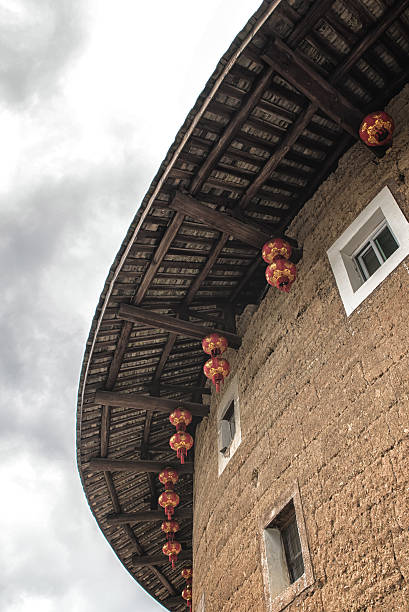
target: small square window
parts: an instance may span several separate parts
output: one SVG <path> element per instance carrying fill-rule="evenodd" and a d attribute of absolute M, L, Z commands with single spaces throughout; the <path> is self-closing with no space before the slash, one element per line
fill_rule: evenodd
<path fill-rule="evenodd" d="M 312 584 L 314 580 L 303 514 L 299 489 L 296 483 L 290 496 L 280 502 L 269 515 L 263 530 L 262 564 L 265 589 L 269 612 L 280 612 L 306 588 Z"/>
<path fill-rule="evenodd" d="M 223 472 L 227 464 L 233 456 L 241 442 L 240 416 L 237 379 L 235 377 L 230 383 L 221 399 L 217 413 L 217 438 L 219 475 Z"/>
<path fill-rule="evenodd" d="M 388 224 L 384 220 L 374 233 L 368 239 L 363 246 L 359 247 L 353 258 L 363 282 L 367 281 L 399 247 L 399 245 Z"/>
<path fill-rule="evenodd" d="M 219 428 L 219 452 L 224 454 L 228 451 L 231 444 L 234 438 L 236 430 L 235 403 L 235 398 L 229 404 L 226 411 L 222 417 L 220 421 Z"/>
<path fill-rule="evenodd" d="M 329 249 L 327 253 L 347 316 L 349 316 L 404 259 L 409 253 L 409 224 L 401 210 L 390 189 L 387 185 L 379 193 L 358 216 Z"/>
<path fill-rule="evenodd" d="M 291 500 L 287 505 L 272 522 L 267 529 L 273 529 L 279 532 L 283 551 L 288 573 L 289 584 L 291 584 L 304 574 L 304 566 L 295 510 L 293 500 Z"/>

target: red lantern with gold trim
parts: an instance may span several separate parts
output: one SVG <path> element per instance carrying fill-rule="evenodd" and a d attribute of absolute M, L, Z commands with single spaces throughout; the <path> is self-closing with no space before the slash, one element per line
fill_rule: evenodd
<path fill-rule="evenodd" d="M 164 508 L 168 520 L 171 520 L 175 507 L 180 503 L 180 499 L 178 494 L 172 490 L 166 490 L 159 496 L 158 501 L 159 505 Z"/>
<path fill-rule="evenodd" d="M 181 408 L 177 408 L 170 414 L 169 419 L 171 424 L 175 426 L 177 431 L 186 431 L 186 427 L 191 423 L 192 419 L 192 415 L 189 410 Z"/>
<path fill-rule="evenodd" d="M 280 238 L 275 238 L 265 243 L 262 249 L 262 256 L 264 260 L 267 264 L 271 264 L 277 257 L 281 257 L 286 259 L 290 259 L 292 252 L 292 248 L 290 244 L 286 241 Z"/>
<path fill-rule="evenodd" d="M 193 573 L 193 568 L 191 567 L 186 567 L 181 571 L 181 575 L 186 581 L 190 583 L 192 581 Z"/>
<path fill-rule="evenodd" d="M 230 366 L 228 361 L 223 358 L 213 357 L 207 361 L 204 365 L 203 370 L 207 378 L 211 379 L 216 388 L 216 392 L 220 392 L 220 385 L 229 374 L 230 372 Z"/>
<path fill-rule="evenodd" d="M 162 549 L 163 553 L 169 557 L 169 560 L 172 564 L 172 568 L 174 568 L 178 557 L 178 554 L 180 554 L 182 548 L 180 543 L 178 541 L 174 540 L 172 541 L 168 541 L 164 544 Z"/>
<path fill-rule="evenodd" d="M 179 477 L 178 472 L 173 468 L 167 467 L 159 473 L 158 477 L 160 482 L 164 485 L 166 491 L 173 490 L 174 486 L 178 481 Z"/>
<path fill-rule="evenodd" d="M 172 435 L 170 439 L 169 444 L 172 449 L 177 452 L 177 456 L 183 465 L 188 451 L 193 447 L 194 441 L 191 435 L 184 431 L 179 431 Z"/>
<path fill-rule="evenodd" d="M 395 127 L 393 118 L 383 111 L 376 111 L 367 115 L 363 120 L 359 129 L 359 135 L 362 141 L 369 147 L 385 147 L 391 144 Z"/>
<path fill-rule="evenodd" d="M 175 532 L 179 531 L 180 527 L 179 523 L 175 520 L 164 520 L 161 525 L 161 529 L 166 535 L 168 541 L 173 541 L 175 536 Z"/>
<path fill-rule="evenodd" d="M 187 604 L 187 608 L 190 612 L 192 604 L 192 588 L 190 584 L 189 584 L 183 589 L 182 594 L 182 598 L 184 598 L 186 600 Z"/>
<path fill-rule="evenodd" d="M 213 333 L 205 337 L 202 341 L 202 347 L 204 352 L 214 357 L 222 354 L 228 347 L 228 343 L 227 339 L 223 336 L 217 333 Z"/>
<path fill-rule="evenodd" d="M 296 278 L 296 265 L 286 259 L 279 257 L 274 260 L 266 269 L 266 278 L 268 283 L 282 291 L 289 292 L 292 285 Z"/>

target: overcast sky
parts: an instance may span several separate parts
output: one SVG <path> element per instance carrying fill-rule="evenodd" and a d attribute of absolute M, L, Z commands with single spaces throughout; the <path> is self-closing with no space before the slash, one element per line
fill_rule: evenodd
<path fill-rule="evenodd" d="M 142 591 L 120 564 L 99 530 L 89 510 L 81 488 L 75 461 L 75 414 L 79 372 L 91 320 L 109 268 L 139 204 L 174 137 L 223 52 L 259 5 L 262 0 L 149 0 L 0 0 L 0 264 L 1 268 L 0 415 L 0 612 L 149 612 L 163 609 Z"/>

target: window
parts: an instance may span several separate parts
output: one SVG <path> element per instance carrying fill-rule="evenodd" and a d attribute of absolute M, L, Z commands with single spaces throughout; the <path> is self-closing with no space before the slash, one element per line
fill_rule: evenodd
<path fill-rule="evenodd" d="M 302 555 L 301 545 L 293 500 L 291 500 L 288 505 L 284 508 L 270 525 L 267 529 L 273 529 L 279 536 L 283 551 L 287 568 L 289 583 L 291 584 L 304 574 L 304 565 Z"/>
<path fill-rule="evenodd" d="M 387 185 L 380 192 L 358 216 L 330 248 L 327 253 L 347 316 L 349 316 L 403 260 L 409 253 L 409 225 L 390 189 Z"/>
<path fill-rule="evenodd" d="M 235 398 L 229 404 L 225 413 L 220 421 L 219 430 L 219 452 L 224 454 L 228 451 L 231 444 L 234 438 L 236 429 L 235 418 Z"/>
<path fill-rule="evenodd" d="M 237 379 L 235 377 L 230 383 L 221 399 L 217 413 L 217 431 L 218 461 L 219 475 L 223 472 L 228 463 L 233 456 L 241 442 L 240 416 Z"/>
<path fill-rule="evenodd" d="M 278 612 L 285 608 L 301 592 L 313 583 L 313 574 L 298 484 L 295 484 L 290 496 L 278 503 L 272 512 L 267 515 L 263 530 L 262 562 L 265 590 L 269 612 Z"/>
<path fill-rule="evenodd" d="M 359 248 L 357 253 L 353 257 L 363 281 L 364 282 L 370 278 L 380 267 L 399 247 L 399 245 L 385 220 L 368 240 L 364 246 Z"/>

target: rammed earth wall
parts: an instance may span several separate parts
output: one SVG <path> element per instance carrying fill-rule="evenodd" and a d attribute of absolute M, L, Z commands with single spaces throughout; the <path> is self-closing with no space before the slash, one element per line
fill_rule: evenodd
<path fill-rule="evenodd" d="M 345 314 L 325 252 L 388 181 L 401 196 L 402 210 L 409 219 L 409 86 L 387 108 L 397 124 L 393 148 L 379 161 L 359 142 L 341 159 L 336 171 L 330 176 L 296 218 L 289 231 L 305 248 L 297 282 L 287 296 L 271 288 L 257 310 L 244 313 L 238 326 L 244 340 L 239 352 L 229 351 L 228 357 L 239 383 L 242 442 L 222 475 L 218 478 L 216 409 L 219 398 L 213 393 L 210 417 L 201 423 L 196 438 L 194 506 L 194 605 L 205 594 L 205 612 L 261 612 L 267 609 L 261 563 L 261 533 L 264 516 L 298 481 L 314 575 L 314 584 L 298 595 L 286 610 L 340 612 L 409 610 L 409 462 L 409 299 L 409 261 L 403 262 L 348 319 Z"/>

